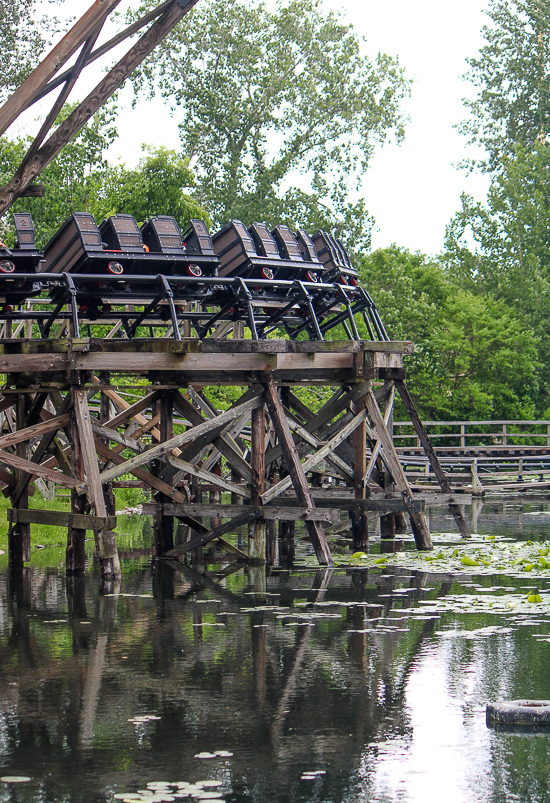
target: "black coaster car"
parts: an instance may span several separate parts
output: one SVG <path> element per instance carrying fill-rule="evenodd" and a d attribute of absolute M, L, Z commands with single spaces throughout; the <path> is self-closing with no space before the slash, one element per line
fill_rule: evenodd
<path fill-rule="evenodd" d="M 38 295 L 41 289 L 40 283 L 34 278 L 43 255 L 36 248 L 34 227 L 31 215 L 27 213 L 17 213 L 13 215 L 17 237 L 15 246 L 11 248 L 0 242 L 0 306 L 3 313 L 10 313 L 13 306 L 19 305 L 28 298 Z"/>

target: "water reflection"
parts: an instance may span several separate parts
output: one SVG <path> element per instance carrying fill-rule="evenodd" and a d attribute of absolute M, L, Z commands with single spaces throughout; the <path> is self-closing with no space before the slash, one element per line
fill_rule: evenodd
<path fill-rule="evenodd" d="M 58 568 L 32 568 L 18 575 L 0 574 L 0 775 L 30 775 L 32 782 L 18 787 L 0 784 L 0 801 L 111 801 L 115 793 L 144 789 L 148 781 L 219 779 L 224 801 L 281 803 L 289 801 L 431 801 L 444 795 L 448 801 L 549 801 L 549 735 L 497 733 L 485 727 L 486 701 L 524 696 L 550 699 L 549 644 L 533 638 L 533 633 L 550 632 L 550 616 L 537 617 L 539 621 L 455 610 L 425 615 L 423 602 L 470 590 L 450 576 L 384 569 L 266 571 L 256 568 L 210 578 L 186 566 L 143 562 L 102 593 L 95 575 L 67 578 Z M 223 750 L 234 755 L 207 760 L 194 758 L 200 752 Z M 508 578 L 483 577 L 485 586 L 521 584 Z M 314 779 L 301 777 L 314 769 L 327 771 Z"/>

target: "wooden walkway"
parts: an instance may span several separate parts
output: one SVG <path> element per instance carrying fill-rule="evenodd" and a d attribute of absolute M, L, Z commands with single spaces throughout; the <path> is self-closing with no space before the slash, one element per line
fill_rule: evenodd
<path fill-rule="evenodd" d="M 550 420 L 501 420 L 495 421 L 481 420 L 477 421 L 434 421 L 422 422 L 438 457 L 454 490 L 465 489 L 476 495 L 481 495 L 488 491 L 541 491 L 550 490 Z M 426 490 L 433 486 L 437 480 L 423 451 L 422 444 L 408 421 L 394 421 L 393 428 L 394 445 L 406 469 L 406 474 L 414 488 Z"/>

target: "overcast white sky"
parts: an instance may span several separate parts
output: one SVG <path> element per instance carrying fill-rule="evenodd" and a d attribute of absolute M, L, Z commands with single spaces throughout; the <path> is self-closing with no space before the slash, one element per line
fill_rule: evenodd
<path fill-rule="evenodd" d="M 460 206 L 460 193 L 466 191 L 482 201 L 487 189 L 487 179 L 477 175 L 469 176 L 452 166 L 465 156 L 465 141 L 453 127 L 466 115 L 461 98 L 473 90 L 461 77 L 467 69 L 465 58 L 476 54 L 482 42 L 480 30 L 485 21 L 484 9 L 488 6 L 488 0 L 464 0 L 459 4 L 443 3 L 439 0 L 388 0 L 384 3 L 372 0 L 324 0 L 325 7 L 341 10 L 360 35 L 366 37 L 369 56 L 381 51 L 398 56 L 407 73 L 414 81 L 411 100 L 405 105 L 411 119 L 404 142 L 401 146 L 388 145 L 377 152 L 364 179 L 362 192 L 377 225 L 372 247 L 384 247 L 394 242 L 407 248 L 433 254 L 441 250 L 446 225 Z M 120 158 L 131 167 L 140 158 L 142 142 L 179 148 L 177 122 L 162 101 L 140 101 L 135 111 L 130 108 L 131 91 L 122 92 L 123 104 L 118 122 L 120 137 L 108 156 L 114 161 Z M 82 99 L 102 76 L 99 63 L 88 68 L 73 96 Z M 80 14 L 92 1 L 65 0 L 62 7 L 69 13 Z M 124 11 L 130 4 L 123 0 L 119 8 Z"/>

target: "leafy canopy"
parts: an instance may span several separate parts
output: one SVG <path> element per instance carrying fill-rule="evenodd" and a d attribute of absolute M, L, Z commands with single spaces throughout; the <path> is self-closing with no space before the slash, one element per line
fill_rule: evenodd
<path fill-rule="evenodd" d="M 30 211 L 33 217 L 39 247 L 43 246 L 73 211 L 90 211 L 99 223 L 104 217 L 121 212 L 133 214 L 140 224 L 150 216 L 161 214 L 173 215 L 183 229 L 194 216 L 208 220 L 207 212 L 188 194 L 195 182 L 187 161 L 183 160 L 174 152 L 163 148 L 155 149 L 150 147 L 136 168 L 131 170 L 122 165 L 109 165 L 104 154 L 118 133 L 113 124 L 115 108 L 104 107 L 62 151 L 58 157 L 40 174 L 40 181 L 45 187 L 45 198 L 20 198 L 12 207 L 11 212 Z M 0 185 L 6 182 L 20 162 L 29 145 L 30 138 L 0 138 Z M 5 215 L 0 224 L 0 238 L 13 244 L 14 232 L 10 231 L 11 215 Z M 59 122 L 73 110 L 70 104 L 64 111 Z"/>
<path fill-rule="evenodd" d="M 487 152 L 486 158 L 480 160 L 480 167 L 487 172 L 499 172 L 503 157 L 510 156 L 517 144 L 529 150 L 536 142 L 544 142 L 550 131 L 550 3 L 546 0 L 492 0 L 487 13 L 491 22 L 481 30 L 487 43 L 480 49 L 479 57 L 468 59 L 470 67 L 467 77 L 477 89 L 477 98 L 464 101 L 472 116 L 462 124 L 461 129 L 471 142 L 481 145 Z"/>
<path fill-rule="evenodd" d="M 2 45 L 0 49 L 0 103 L 4 102 L 12 91 L 22 82 L 36 65 L 49 40 L 49 36 L 54 32 L 57 26 L 57 19 L 40 13 L 40 7 L 44 4 L 33 0 L 3 0 L 0 4 L 0 41 Z"/>
<path fill-rule="evenodd" d="M 196 173 L 200 200 L 208 207 L 216 224 L 238 216 L 246 222 L 258 219 L 273 223 L 285 220 L 306 224 L 312 219 L 351 221 L 358 215 L 366 231 L 356 227 L 356 235 L 368 244 L 371 221 L 363 206 L 350 204 L 347 193 L 359 180 L 376 146 L 392 136 L 402 139 L 405 121 L 399 105 L 410 89 L 397 60 L 380 53 L 373 63 L 362 53 L 363 43 L 350 26 L 334 13 L 323 14 L 316 0 L 293 0 L 270 11 L 263 3 L 248 4 L 226 0 L 212 0 L 200 3 L 155 52 L 135 78 L 136 90 L 161 91 L 179 117 L 183 153 L 187 154 Z"/>
<path fill-rule="evenodd" d="M 428 419 L 527 418 L 535 412 L 532 400 L 536 396 L 537 338 L 519 317 L 502 302 L 488 295 L 483 296 L 462 288 L 451 280 L 441 265 L 427 260 L 423 255 L 392 247 L 361 257 L 361 278 L 376 302 L 392 339 L 411 339 L 415 344 L 415 352 L 407 361 L 409 387 L 422 415 Z"/>

